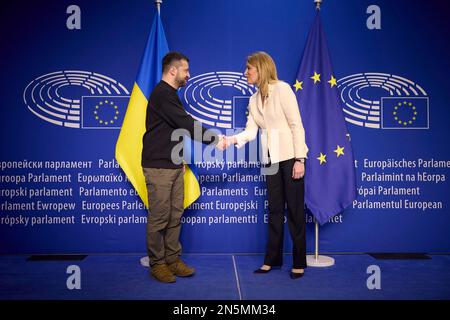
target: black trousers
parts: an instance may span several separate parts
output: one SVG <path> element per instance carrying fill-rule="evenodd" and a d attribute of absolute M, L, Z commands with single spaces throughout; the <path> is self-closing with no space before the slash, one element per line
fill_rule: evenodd
<path fill-rule="evenodd" d="M 283 257 L 284 215 L 285 202 L 287 203 L 288 213 L 288 226 L 293 245 L 292 253 L 293 257 L 293 268 L 306 268 L 306 239 L 305 235 L 306 231 L 304 209 L 304 178 L 293 180 L 292 174 L 294 159 L 290 159 L 279 163 L 279 169 L 275 174 L 266 176 L 267 190 L 269 208 L 268 225 L 268 239 L 264 264 L 272 266 L 281 266 Z"/>

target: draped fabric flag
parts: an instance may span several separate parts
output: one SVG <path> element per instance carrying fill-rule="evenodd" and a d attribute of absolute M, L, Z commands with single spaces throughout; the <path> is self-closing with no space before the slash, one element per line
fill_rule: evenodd
<path fill-rule="evenodd" d="M 149 97 L 154 86 L 161 80 L 162 72 L 162 59 L 169 50 L 167 42 L 159 13 L 157 13 L 154 18 L 150 34 L 145 49 L 135 84 L 134 84 L 121 130 L 116 145 L 115 155 L 118 162 L 128 178 L 138 193 L 144 203 L 148 208 L 147 190 L 141 164 L 141 159 L 143 143 L 142 139 L 146 129 L 145 118 L 146 120 L 146 111 Z M 186 170 L 184 180 L 185 189 L 184 204 L 185 208 L 195 201 L 200 196 L 200 188 L 197 178 L 187 165 L 185 165 Z"/>
<path fill-rule="evenodd" d="M 294 86 L 306 135 L 306 141 L 309 151 L 305 171 L 305 204 L 320 224 L 327 222 L 330 218 L 344 210 L 356 197 L 356 185 L 353 154 L 349 136 L 347 130 L 336 79 L 333 74 L 331 62 L 325 36 L 322 29 L 320 15 L 318 11 L 308 37 L 303 56 Z"/>

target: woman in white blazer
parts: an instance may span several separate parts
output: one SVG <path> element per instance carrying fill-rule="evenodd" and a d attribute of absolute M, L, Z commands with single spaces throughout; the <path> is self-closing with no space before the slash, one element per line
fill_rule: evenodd
<path fill-rule="evenodd" d="M 248 109 L 249 113 L 245 130 L 237 135 L 224 138 L 224 147 L 234 144 L 239 148 L 249 141 L 255 139 L 259 129 L 263 129 L 261 140 L 264 155 L 268 155 L 268 159 L 263 156 L 263 162 L 270 162 L 270 167 L 279 169 L 266 176 L 269 211 L 268 238 L 264 263 L 255 273 L 262 274 L 267 273 L 274 267 L 278 267 L 282 265 L 284 218 L 284 208 L 286 202 L 288 209 L 288 224 L 293 246 L 293 264 L 290 276 L 294 279 L 302 277 L 306 266 L 306 250 L 304 204 L 304 183 L 305 165 L 308 149 L 305 142 L 305 134 L 301 119 L 296 97 L 289 84 L 278 80 L 276 69 L 273 59 L 266 52 L 256 52 L 248 57 L 245 73 L 249 84 L 255 84 L 259 89 L 250 99 Z"/>

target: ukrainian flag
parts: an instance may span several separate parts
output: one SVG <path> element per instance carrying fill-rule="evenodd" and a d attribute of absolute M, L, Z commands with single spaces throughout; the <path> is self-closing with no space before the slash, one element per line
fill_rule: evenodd
<path fill-rule="evenodd" d="M 159 13 L 157 13 L 154 18 L 150 34 L 145 49 L 136 81 L 133 88 L 121 129 L 116 145 L 115 156 L 119 164 L 145 204 L 148 208 L 147 190 L 141 164 L 141 157 L 143 145 L 142 139 L 146 129 L 145 121 L 148 99 L 154 86 L 161 80 L 162 66 L 162 59 L 169 50 L 167 42 Z M 184 204 L 185 208 L 194 202 L 200 195 L 200 188 L 197 178 L 187 165 L 185 165 L 186 170 L 184 180 L 185 187 Z"/>

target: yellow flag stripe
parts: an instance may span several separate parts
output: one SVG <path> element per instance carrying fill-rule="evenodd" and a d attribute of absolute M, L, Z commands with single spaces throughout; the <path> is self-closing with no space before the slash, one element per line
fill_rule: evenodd
<path fill-rule="evenodd" d="M 124 172 L 139 195 L 146 207 L 148 208 L 148 201 L 146 184 L 142 169 L 141 160 L 142 150 L 143 144 L 142 139 L 145 132 L 145 128 L 146 110 L 148 101 L 137 84 L 135 82 L 133 89 L 116 146 L 115 155 L 118 162 Z M 200 187 L 197 178 L 190 169 L 188 165 L 185 165 L 184 186 L 184 206 L 185 208 L 192 204 L 200 195 Z"/>
<path fill-rule="evenodd" d="M 148 205 L 147 190 L 141 164 L 141 157 L 143 144 L 142 139 L 145 132 L 145 123 L 146 109 L 148 101 L 136 83 L 135 82 L 119 136 L 117 141 L 115 154 L 117 161 L 136 190 L 148 209 Z"/>

